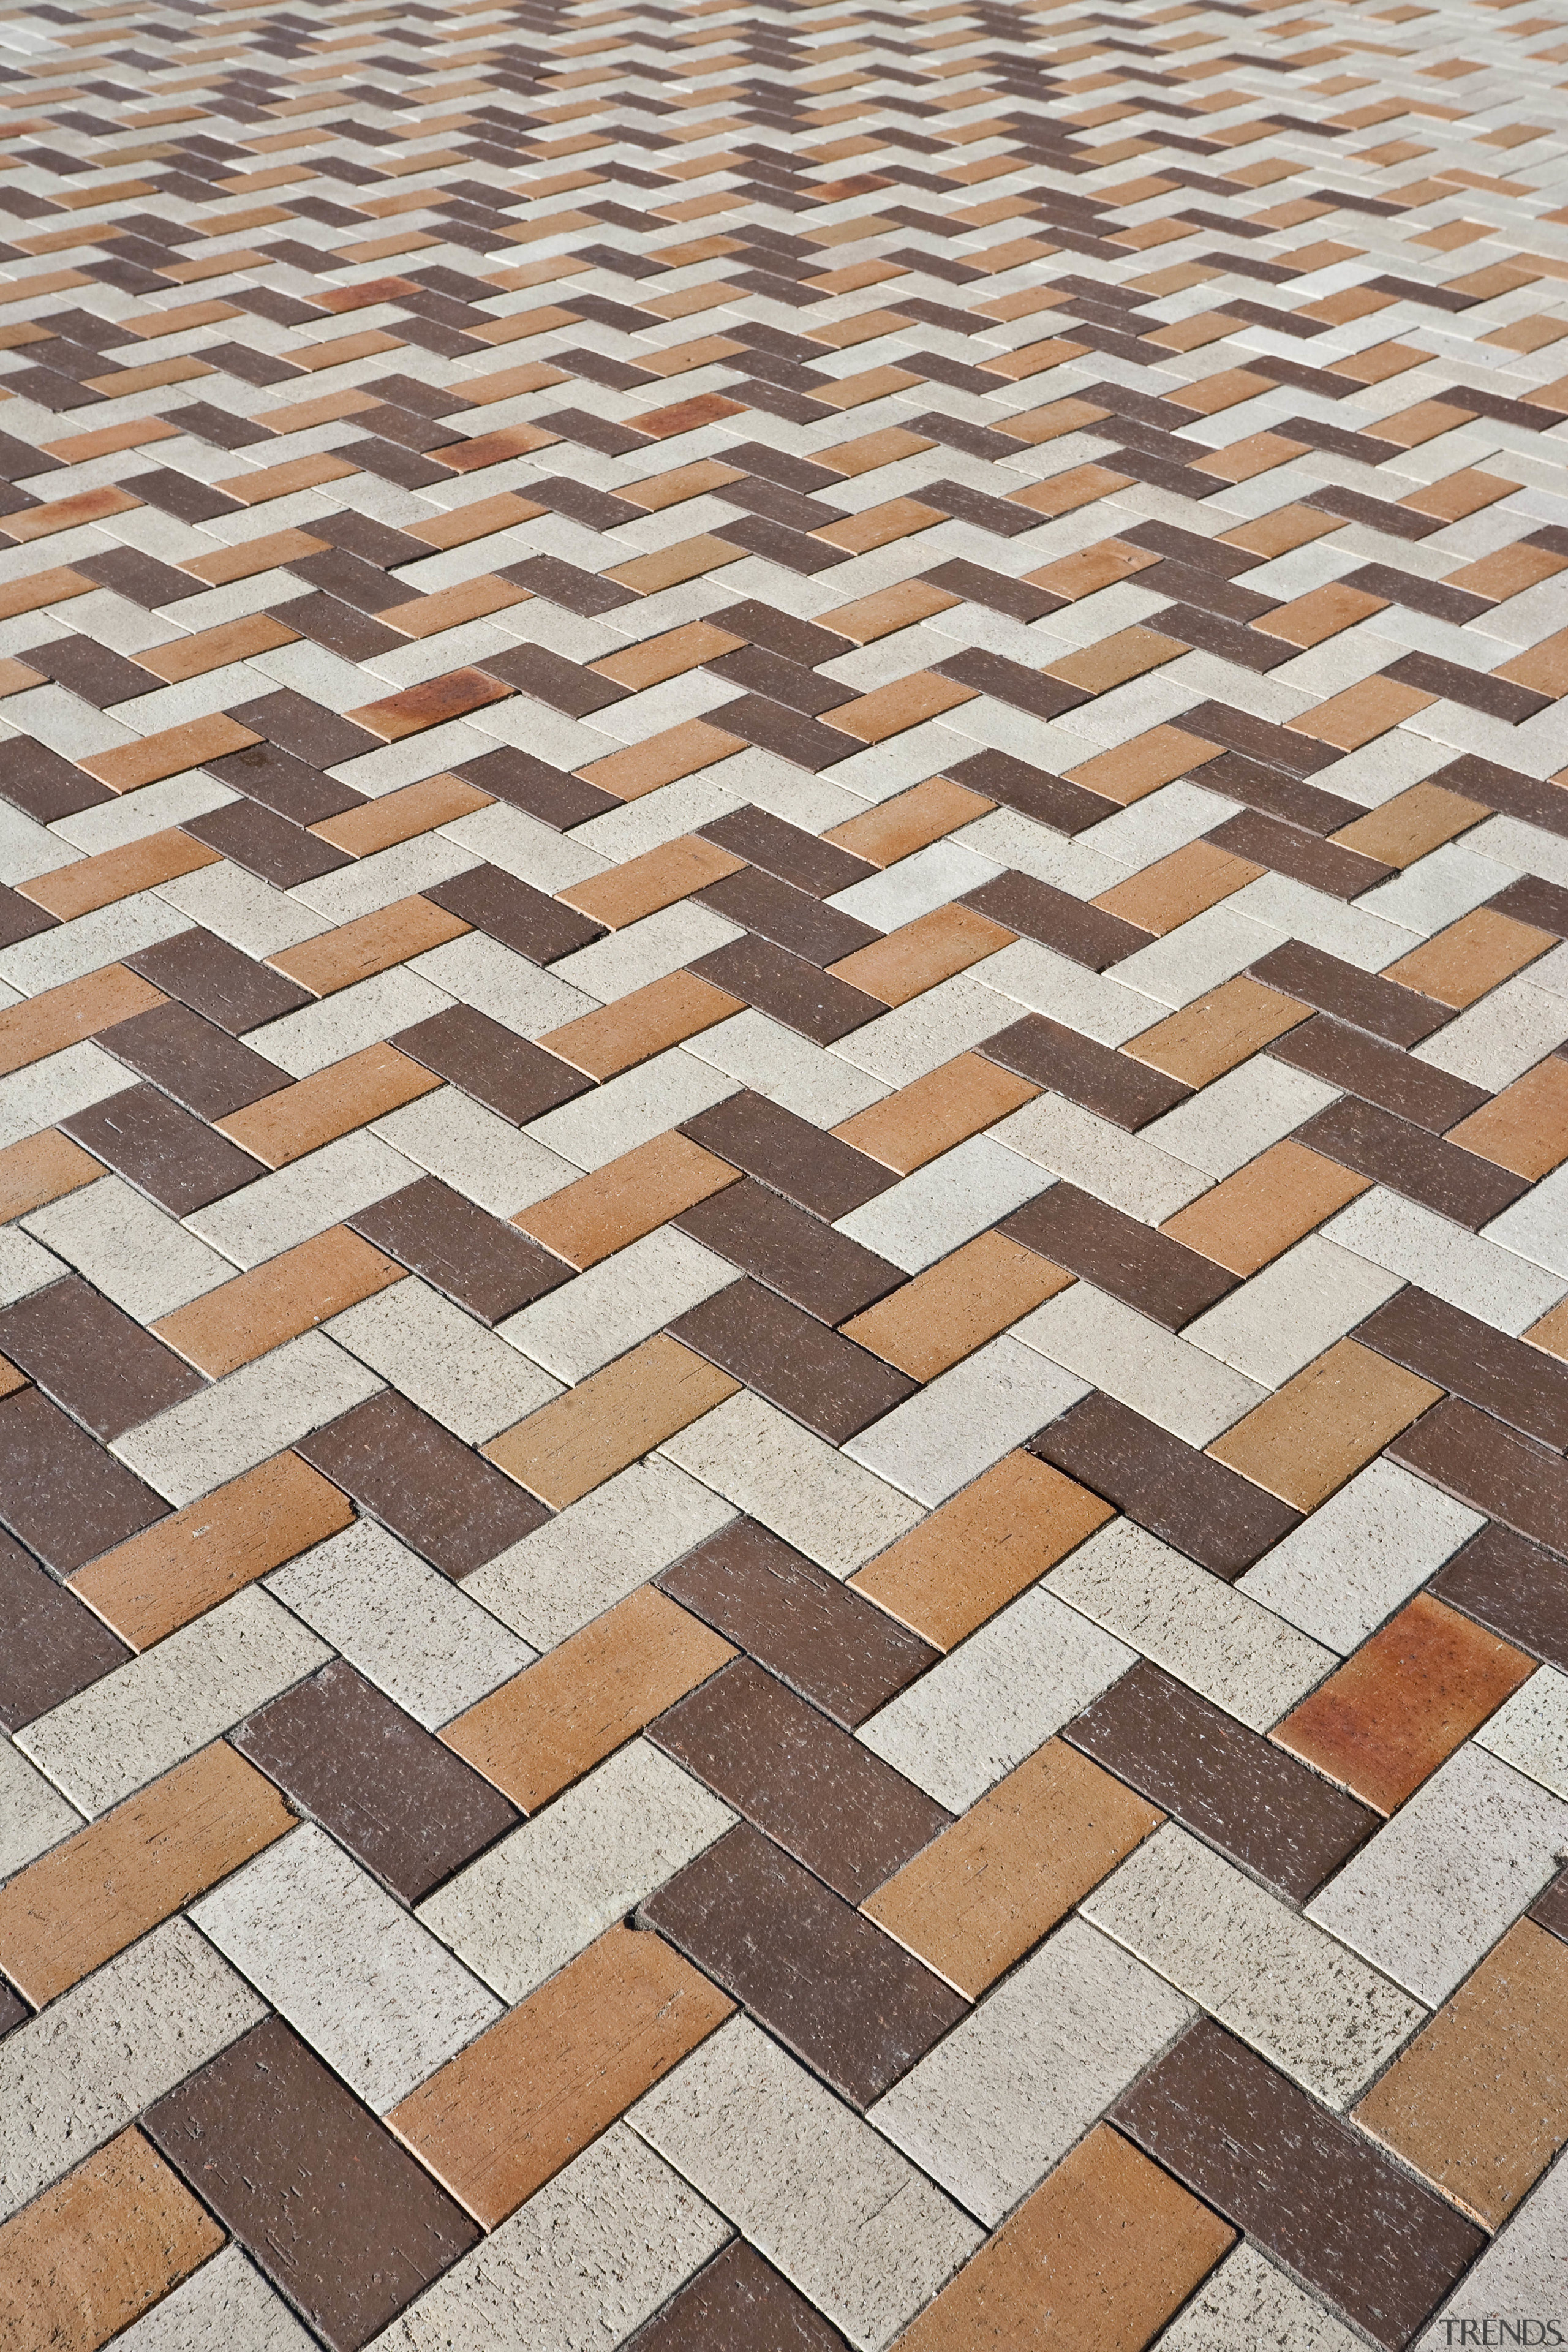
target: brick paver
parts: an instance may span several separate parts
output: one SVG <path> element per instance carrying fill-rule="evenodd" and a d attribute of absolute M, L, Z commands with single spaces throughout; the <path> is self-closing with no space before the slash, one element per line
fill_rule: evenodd
<path fill-rule="evenodd" d="M 0 2348 L 150 2352 L 1385 2352 L 1568 2336 L 1568 18 L 1523 0 L 124 0 L 11 8 L 0 26 Z"/>

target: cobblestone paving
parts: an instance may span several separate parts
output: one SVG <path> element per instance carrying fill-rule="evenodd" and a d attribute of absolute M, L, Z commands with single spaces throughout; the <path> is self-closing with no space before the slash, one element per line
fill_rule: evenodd
<path fill-rule="evenodd" d="M 133 0 L 11 10 L 0 42 L 0 2347 L 147 2352 L 1347 2352 L 1567 2336 L 1568 1748 L 1568 17 L 1536 0 L 653 5 L 653 0 Z"/>

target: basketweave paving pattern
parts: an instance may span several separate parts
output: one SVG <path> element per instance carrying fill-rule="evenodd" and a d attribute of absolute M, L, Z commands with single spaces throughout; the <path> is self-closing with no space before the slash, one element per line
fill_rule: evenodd
<path fill-rule="evenodd" d="M 1568 2318 L 1568 19 L 1541 0 L 873 3 L 134 0 L 11 10 L 0 26 L 0 2344 L 5 2350 L 827 2352 L 827 2347 L 1428 2352 L 1481 2314 Z"/>

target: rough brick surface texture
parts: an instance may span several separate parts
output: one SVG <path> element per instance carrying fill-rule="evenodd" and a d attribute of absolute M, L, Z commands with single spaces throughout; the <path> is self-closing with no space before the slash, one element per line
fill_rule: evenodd
<path fill-rule="evenodd" d="M 15 0 L 0 23 L 0 2352 L 1409 2352 L 1568 2333 L 1568 14 L 1558 0 Z"/>

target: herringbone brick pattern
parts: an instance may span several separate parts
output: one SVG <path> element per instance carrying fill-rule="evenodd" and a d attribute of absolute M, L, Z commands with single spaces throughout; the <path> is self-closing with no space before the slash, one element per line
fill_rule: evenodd
<path fill-rule="evenodd" d="M 0 2345 L 5 2352 L 611 2352 L 1346 2351 L 1568 2336 L 1568 22 L 1542 0 L 654 4 L 654 0 L 135 0 L 11 9 L 0 54 Z"/>

